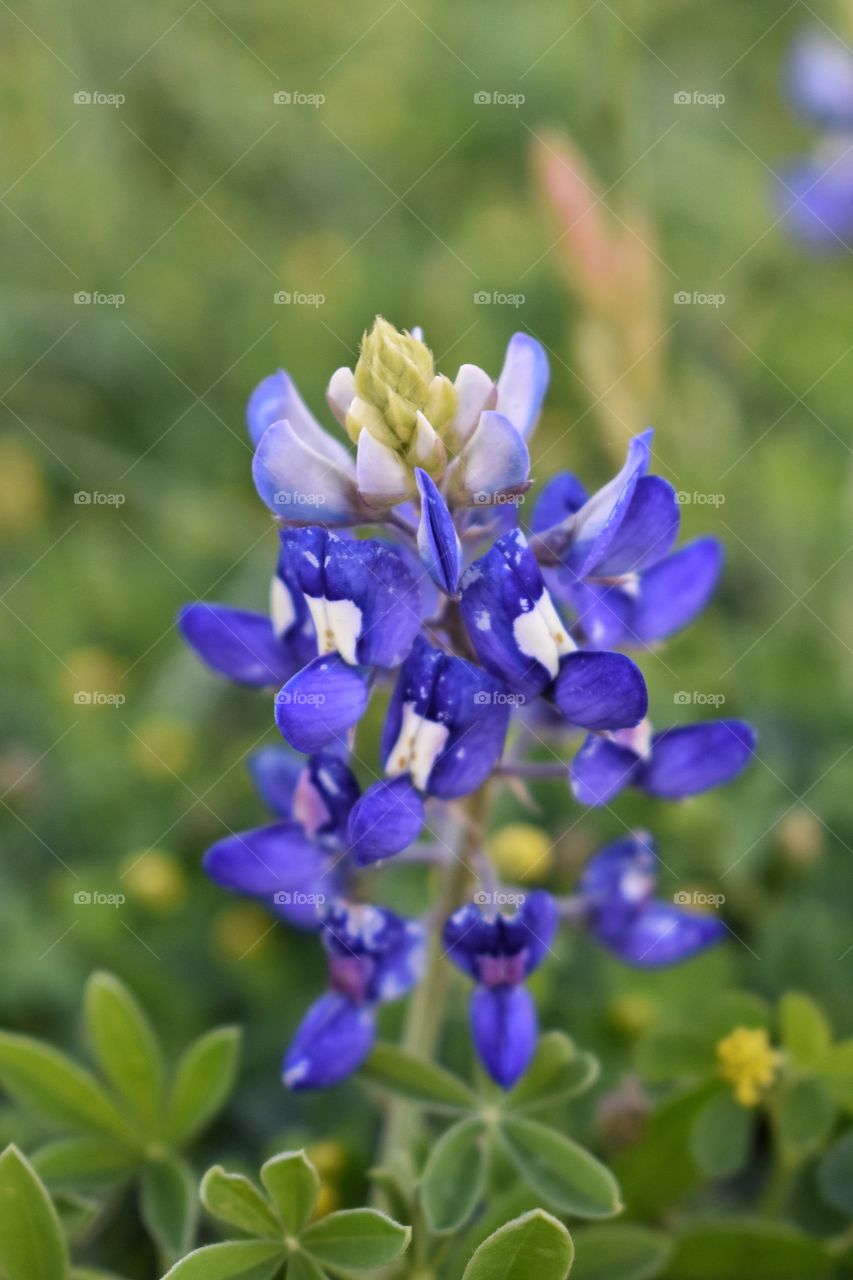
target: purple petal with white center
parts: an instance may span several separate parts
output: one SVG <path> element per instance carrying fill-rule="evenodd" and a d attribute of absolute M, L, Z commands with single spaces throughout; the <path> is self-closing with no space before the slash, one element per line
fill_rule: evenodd
<path fill-rule="evenodd" d="M 510 1089 L 528 1068 L 535 1052 L 538 1030 L 536 1006 L 530 993 L 522 985 L 505 985 L 492 988 L 476 987 L 472 995 L 469 1013 L 473 1039 L 479 1057 L 490 1077 L 505 1090 Z"/>
<path fill-rule="evenodd" d="M 220 605 L 198 602 L 184 607 L 178 615 L 177 623 L 182 636 L 209 668 L 239 683 L 259 687 L 279 684 L 288 678 L 300 663 L 290 647 L 278 638 L 268 617 L 252 612 Z"/>
<path fill-rule="evenodd" d="M 607 805 L 623 788 L 631 784 L 634 773 L 640 761 L 636 751 L 605 738 L 589 735 L 572 761 L 569 772 L 572 793 L 579 803 L 591 806 Z"/>
<path fill-rule="evenodd" d="M 450 511 L 435 484 L 428 474 L 420 468 L 415 468 L 415 476 L 421 499 L 421 514 L 418 526 L 417 541 L 420 558 L 431 579 L 445 594 L 452 596 L 456 594 L 463 561 L 462 548 Z"/>
<path fill-rule="evenodd" d="M 659 476 L 642 476 L 637 481 L 632 498 L 603 558 L 595 565 L 594 574 L 599 577 L 610 577 L 639 572 L 663 559 L 670 550 L 678 533 L 680 518 L 680 509 L 673 486 Z"/>
<path fill-rule="evenodd" d="M 474 791 L 488 777 L 502 752 L 510 713 L 510 699 L 503 684 L 475 665 L 434 648 L 422 637 L 418 637 L 401 671 L 388 708 L 381 747 L 385 768 L 391 777 L 408 774 L 419 790 L 448 800 Z"/>
<path fill-rule="evenodd" d="M 287 421 L 302 441 L 331 464 L 345 470 L 352 468 L 352 460 L 346 448 L 323 428 L 304 403 L 291 378 L 282 369 L 261 381 L 250 397 L 247 408 L 247 423 L 252 443 L 258 445 L 266 430 L 275 423 Z"/>
<path fill-rule="evenodd" d="M 270 907 L 276 906 L 276 895 L 312 886 L 321 881 L 328 866 L 327 854 L 295 823 L 282 822 L 225 837 L 206 851 L 203 864 L 206 874 L 224 888 L 248 895 L 264 898 Z"/>
<path fill-rule="evenodd" d="M 524 698 L 536 697 L 557 677 L 561 657 L 575 649 L 567 627 L 557 613 L 545 586 L 540 568 L 521 531 L 515 529 L 497 540 L 489 552 L 470 566 L 462 578 L 461 612 L 472 644 L 481 663 Z"/>
<path fill-rule="evenodd" d="M 288 681 L 276 696 L 275 707 L 276 724 L 283 737 L 295 750 L 310 754 L 343 737 L 360 719 L 367 707 L 369 699 L 371 672 L 366 668 L 348 665 L 338 654 L 316 658 Z"/>
<path fill-rule="evenodd" d="M 418 838 L 424 823 L 424 807 L 422 799 L 407 774 L 389 781 L 380 781 L 369 788 L 354 806 L 350 815 L 348 831 L 349 848 L 357 864 L 364 865 L 393 856 L 405 849 Z"/>
<path fill-rule="evenodd" d="M 746 768 L 754 752 L 756 734 L 747 723 L 736 720 L 722 720 L 697 724 L 673 727 L 653 735 L 650 758 L 641 764 L 636 775 L 636 785 L 653 796 L 674 800 L 697 794 L 730 781 Z"/>
<path fill-rule="evenodd" d="M 561 712 L 572 723 L 591 730 L 619 729 L 636 725 L 645 717 L 648 706 L 648 696 L 644 680 L 638 667 L 625 655 L 609 652 L 578 651 L 562 659 L 560 672 L 555 685 L 554 699 Z"/>
<path fill-rule="evenodd" d="M 254 784 L 264 802 L 270 810 L 283 819 L 289 819 L 292 814 L 293 799 L 297 784 L 304 767 L 304 761 L 284 746 L 266 746 L 248 756 L 247 765 Z"/>
<path fill-rule="evenodd" d="M 853 125 L 853 53 L 842 39 L 828 32 L 815 29 L 801 33 L 794 40 L 786 78 L 790 96 L 795 106 L 808 115 L 825 124 L 837 126 Z"/>
<path fill-rule="evenodd" d="M 560 524 L 581 509 L 588 499 L 586 489 L 578 478 L 569 472 L 562 472 L 551 478 L 542 489 L 533 510 L 530 526 L 534 533 L 542 532 Z"/>
<path fill-rule="evenodd" d="M 726 931 L 724 923 L 716 917 L 689 911 L 674 904 L 653 900 L 643 906 L 623 928 L 617 931 L 593 930 L 597 939 L 625 963 L 640 968 L 659 968 L 684 961 L 724 939 Z"/>
<path fill-rule="evenodd" d="M 549 368 L 547 356 L 541 344 L 528 334 L 520 332 L 513 335 L 508 344 L 503 367 L 498 382 L 497 412 L 505 416 L 522 436 L 528 436 L 536 424 L 549 381 Z"/>
<path fill-rule="evenodd" d="M 717 584 L 722 569 L 723 555 L 722 547 L 716 538 L 705 537 L 688 544 L 642 574 L 639 590 L 630 617 L 629 641 L 650 642 L 668 637 L 690 623 L 707 604 Z"/>
<path fill-rule="evenodd" d="M 398 665 L 407 655 L 421 624 L 421 601 L 417 586 L 401 556 L 392 548 L 381 541 L 344 539 L 317 526 L 282 532 L 282 546 L 293 574 L 312 614 L 320 652 L 336 651 L 350 664 L 390 667 Z"/>
<path fill-rule="evenodd" d="M 372 1049 L 375 1037 L 375 1012 L 371 1006 L 357 1004 L 337 993 L 327 993 L 312 1004 L 294 1036 L 283 1062 L 283 1083 L 292 1090 L 322 1089 L 338 1084 L 362 1065 Z"/>
<path fill-rule="evenodd" d="M 288 421 L 280 421 L 270 425 L 258 444 L 252 467 L 254 482 L 262 500 L 278 518 L 288 524 L 303 525 L 319 522 L 327 525 L 350 524 L 365 519 L 366 513 L 356 494 L 354 466 L 350 457 L 341 446 L 342 459 L 317 450 L 311 438 L 302 439 Z"/>
<path fill-rule="evenodd" d="M 362 430 L 359 436 L 357 450 L 357 489 L 367 506 L 379 509 L 397 505 L 411 494 L 411 475 L 399 456 L 387 446 L 378 441 L 366 430 Z"/>
<path fill-rule="evenodd" d="M 542 538 L 561 548 L 560 562 L 581 578 L 589 576 L 605 558 L 622 522 L 628 512 L 638 480 L 648 471 L 653 433 L 651 429 L 630 440 L 625 464 L 617 475 L 587 501 L 581 509 L 564 523 L 542 533 Z"/>
<path fill-rule="evenodd" d="M 489 410 L 482 414 L 475 432 L 452 468 L 451 485 L 451 497 L 463 505 L 488 505 L 496 495 L 521 491 L 526 485 L 530 469 L 529 453 L 523 438 L 509 419 L 496 411 Z"/>

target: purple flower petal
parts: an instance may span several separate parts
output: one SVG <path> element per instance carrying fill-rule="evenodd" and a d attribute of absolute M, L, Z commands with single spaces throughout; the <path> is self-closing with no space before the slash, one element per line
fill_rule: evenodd
<path fill-rule="evenodd" d="M 594 567 L 595 576 L 608 577 L 640 572 L 661 560 L 667 555 L 678 533 L 680 518 L 680 508 L 673 487 L 659 476 L 641 476 L 637 481 L 632 498 L 603 558 Z"/>
<path fill-rule="evenodd" d="M 726 930 L 723 921 L 712 916 L 689 911 L 670 903 L 654 900 L 642 907 L 623 930 L 605 933 L 597 932 L 597 938 L 625 963 L 639 968 L 659 968 L 687 960 L 710 946 L 723 940 Z"/>
<path fill-rule="evenodd" d="M 705 606 L 713 593 L 722 568 L 723 554 L 721 545 L 716 538 L 706 537 L 687 544 L 643 574 L 640 589 L 631 620 L 631 632 L 642 641 L 649 642 L 667 637 L 690 623 Z"/>
<path fill-rule="evenodd" d="M 673 800 L 700 793 L 730 781 L 746 767 L 754 753 L 755 735 L 749 724 L 736 720 L 720 720 L 704 723 L 673 727 L 653 735 L 650 758 L 640 764 L 636 776 L 636 785 L 650 794 L 660 798 Z"/>
<path fill-rule="evenodd" d="M 214 844 L 205 854 L 203 866 L 206 874 L 224 888 L 248 895 L 264 898 L 270 907 L 277 906 L 274 895 L 313 885 L 321 880 L 328 866 L 328 857 L 321 847 L 307 837 L 301 827 L 295 823 L 281 822 L 228 836 Z"/>
<path fill-rule="evenodd" d="M 415 468 L 415 475 L 421 499 L 422 508 L 417 535 L 418 548 L 421 560 L 432 580 L 445 594 L 452 596 L 456 594 L 463 561 L 461 544 L 450 511 L 436 486 L 427 473 L 420 468 Z"/>
<path fill-rule="evenodd" d="M 317 657 L 288 681 L 276 696 L 275 709 L 276 724 L 285 740 L 296 750 L 310 754 L 341 738 L 358 722 L 369 704 L 370 674 L 368 669 L 348 665 L 339 655 Z"/>
<path fill-rule="evenodd" d="M 353 465 L 346 447 L 323 428 L 304 403 L 292 379 L 282 369 L 260 381 L 254 390 L 247 405 L 247 425 L 252 443 L 257 446 L 268 427 L 278 422 L 287 421 L 299 437 L 314 451 L 324 457 L 333 465 L 347 469 Z"/>
<path fill-rule="evenodd" d="M 541 344 L 530 335 L 520 332 L 513 335 L 508 344 L 503 367 L 497 383 L 497 412 L 505 416 L 522 436 L 528 436 L 536 424 L 549 381 L 549 368 L 547 356 Z"/>
<path fill-rule="evenodd" d="M 473 991 L 470 1007 L 470 1017 L 473 1040 L 479 1057 L 488 1074 L 506 1091 L 522 1076 L 530 1064 L 535 1051 L 538 1031 L 536 1006 L 529 992 L 521 985 L 505 985 L 492 988 L 478 987 Z"/>
<path fill-rule="evenodd" d="M 572 793 L 579 803 L 591 806 L 607 805 L 623 788 L 631 784 L 640 759 L 636 751 L 605 738 L 590 734 L 572 761 L 569 772 Z"/>
<path fill-rule="evenodd" d="M 529 476 L 530 462 L 528 450 L 523 438 L 510 420 L 496 411 L 488 410 L 481 415 L 477 428 L 452 469 L 451 496 L 463 505 L 487 505 L 499 494 L 516 492 L 524 487 Z"/>
<path fill-rule="evenodd" d="M 371 1005 L 359 1005 L 336 993 L 327 993 L 311 1005 L 296 1033 L 283 1061 L 283 1082 L 291 1090 L 324 1089 L 337 1084 L 359 1068 L 371 1051 L 375 1036 L 375 1013 Z"/>
<path fill-rule="evenodd" d="M 367 514 L 356 494 L 354 462 L 341 446 L 321 452 L 312 438 L 302 438 L 288 421 L 279 421 L 270 426 L 259 441 L 253 462 L 253 478 L 260 497 L 275 515 L 288 524 L 305 525 L 320 522 L 327 525 L 349 524 L 365 518 Z"/>
<path fill-rule="evenodd" d="M 247 765 L 254 784 L 266 806 L 280 818 L 287 819 L 291 818 L 293 798 L 297 784 L 305 763 L 285 746 L 266 746 L 248 756 Z"/>
<path fill-rule="evenodd" d="M 588 495 L 583 485 L 577 477 L 568 472 L 562 472 L 551 478 L 542 489 L 533 510 L 530 524 L 531 530 L 535 533 L 543 532 L 562 523 L 581 509 L 588 499 Z"/>
<path fill-rule="evenodd" d="M 803 112 L 824 124 L 844 127 L 853 125 L 853 52 L 843 40 L 825 30 L 813 29 L 796 36 L 792 49 L 787 75 L 788 89 L 795 106 Z"/>
<path fill-rule="evenodd" d="M 336 842 L 344 837 L 351 809 L 359 798 L 360 790 L 358 783 L 345 761 L 331 751 L 324 751 L 310 756 L 300 775 L 293 798 L 293 815 L 309 836 L 322 838 L 326 842 Z"/>
<path fill-rule="evenodd" d="M 179 613 L 177 623 L 182 636 L 208 666 L 219 674 L 240 683 L 255 686 L 267 686 L 279 684 L 290 676 L 299 664 L 291 649 L 276 636 L 269 618 L 257 613 L 225 606 L 198 602 L 184 607 Z"/>
<path fill-rule="evenodd" d="M 810 247 L 838 252 L 853 239 L 853 158 L 847 152 L 850 144 L 844 138 L 834 147 L 826 147 L 798 165 L 783 171 L 778 193 L 778 205 L 789 229 L 796 237 Z"/>
<path fill-rule="evenodd" d="M 560 672 L 555 685 L 554 699 L 561 712 L 571 723 L 593 730 L 616 729 L 636 725 L 645 717 L 648 705 L 647 690 L 640 670 L 630 659 L 618 653 L 578 651 L 562 659 Z"/>
<path fill-rule="evenodd" d="M 351 853 L 358 865 L 365 865 L 400 853 L 418 838 L 424 823 L 424 807 L 422 799 L 407 774 L 389 781 L 380 781 L 368 789 L 352 809 L 349 820 L 348 838 Z"/>

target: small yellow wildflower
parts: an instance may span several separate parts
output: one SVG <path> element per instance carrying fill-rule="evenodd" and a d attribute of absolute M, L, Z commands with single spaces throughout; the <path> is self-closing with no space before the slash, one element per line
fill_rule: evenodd
<path fill-rule="evenodd" d="M 544 878 L 551 868 L 553 859 L 553 842 L 546 832 L 531 824 L 521 823 L 512 823 L 503 827 L 487 840 L 487 851 L 501 877 L 513 881 L 523 880 L 532 875 L 538 878 Z"/>
<path fill-rule="evenodd" d="M 733 1086 L 735 1098 L 739 1104 L 745 1107 L 755 1106 L 759 1102 L 761 1090 L 771 1086 L 780 1060 L 780 1054 L 771 1047 L 767 1033 L 764 1029 L 739 1027 L 717 1043 L 716 1050 L 720 1076 Z"/>

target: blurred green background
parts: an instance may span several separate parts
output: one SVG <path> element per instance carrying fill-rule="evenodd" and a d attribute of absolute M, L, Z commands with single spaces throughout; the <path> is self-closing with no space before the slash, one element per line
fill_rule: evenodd
<path fill-rule="evenodd" d="M 657 425 L 657 468 L 684 492 L 721 496 L 684 505 L 684 534 L 718 533 L 728 548 L 723 589 L 699 625 L 644 662 L 657 725 L 717 713 L 694 693 L 756 722 L 761 737 L 756 765 L 729 790 L 674 807 L 623 797 L 617 812 L 581 815 L 562 786 L 537 791 L 552 850 L 547 884 L 568 889 L 584 855 L 631 823 L 649 826 L 680 886 L 725 893 L 730 946 L 675 974 L 636 977 L 582 940 L 567 942 L 539 979 L 546 1025 L 566 1027 L 606 1057 L 611 1080 L 626 1066 L 635 1027 L 680 1004 L 700 1016 L 702 992 L 731 982 L 773 995 L 794 984 L 823 999 L 839 1032 L 853 1029 L 853 884 L 851 792 L 850 388 L 853 365 L 853 264 L 848 254 L 811 258 L 788 239 L 772 204 L 773 172 L 812 141 L 783 100 L 781 65 L 793 34 L 816 19 L 805 5 L 667 0 L 652 3 L 372 0 L 367 4 L 157 0 L 154 4 L 34 1 L 3 6 L 2 279 L 0 522 L 4 542 L 0 783 L 4 828 L 0 906 L 0 1022 L 74 1046 L 81 984 L 93 967 L 109 966 L 130 982 L 175 1045 L 218 1020 L 245 1023 L 248 1051 L 236 1099 L 210 1144 L 217 1157 L 269 1148 L 290 1133 L 339 1137 L 361 1159 L 375 1118 L 346 1087 L 319 1101 L 285 1096 L 277 1082 L 279 1052 L 323 976 L 319 949 L 205 882 L 199 857 L 215 837 L 262 820 L 243 765 L 250 748 L 276 739 L 269 698 L 226 687 L 184 652 L 172 623 L 178 606 L 195 597 L 263 608 L 276 543 L 251 483 L 242 407 L 256 380 L 283 364 L 319 413 L 330 372 L 352 362 L 360 334 L 379 311 L 400 326 L 421 323 L 445 373 L 470 360 L 497 372 L 508 335 L 523 327 L 549 347 L 554 380 L 538 438 L 537 482 L 563 467 L 599 483 L 611 473 L 629 432 L 599 411 L 573 355 L 580 309 L 559 272 L 559 235 L 532 178 L 531 147 L 544 128 L 565 131 L 582 150 L 616 214 L 641 205 L 658 230 L 657 286 L 664 301 L 661 390 L 641 409 Z M 424 883 L 392 873 L 378 892 L 416 906 Z M 492 823 L 532 820 L 506 791 Z M 680 291 L 725 295 L 722 306 L 674 304 Z M 125 895 L 121 907 L 74 902 L 78 891 Z M 683 91 L 726 95 L 722 106 L 673 101 Z M 461 983 L 449 1053 L 463 1057 Z M 524 295 L 520 305 L 476 303 L 477 292 Z M 75 702 L 80 691 L 122 695 L 122 705 Z M 20 1135 L 20 1120 L 0 1110 L 0 1138 Z M 123 304 L 74 302 L 78 293 L 124 296 Z M 81 491 L 120 500 L 75 502 Z M 813 12 L 832 24 L 832 5 Z"/>

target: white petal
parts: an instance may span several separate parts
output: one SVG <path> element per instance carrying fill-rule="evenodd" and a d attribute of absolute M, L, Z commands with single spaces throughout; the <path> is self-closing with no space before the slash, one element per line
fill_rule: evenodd
<path fill-rule="evenodd" d="M 543 592 L 531 611 L 520 613 L 513 623 L 513 635 L 517 645 L 522 654 L 541 663 L 548 671 L 552 678 L 556 678 L 559 670 L 559 658 L 563 655 L 574 651 L 576 647 L 558 614 L 547 590 Z"/>
<path fill-rule="evenodd" d="M 287 632 L 296 620 L 297 616 L 292 593 L 279 576 L 274 576 L 271 582 L 270 597 L 270 613 L 274 631 L 280 638 Z"/>
<path fill-rule="evenodd" d="M 346 417 L 355 396 L 354 372 L 346 367 L 341 367 L 332 375 L 327 388 L 327 400 L 331 410 L 339 422 L 344 426 Z"/>
<path fill-rule="evenodd" d="M 411 473 L 392 450 L 379 442 L 367 431 L 363 430 L 359 435 L 357 455 L 357 487 L 363 498 L 373 506 L 391 506 L 403 501 L 409 494 L 413 482 Z"/>
<path fill-rule="evenodd" d="M 350 600 L 329 601 L 322 597 L 313 597 L 306 595 L 305 599 L 315 626 L 319 655 L 336 652 L 350 665 L 357 665 L 356 646 L 362 627 L 362 611 Z"/>
<path fill-rule="evenodd" d="M 497 397 L 497 387 L 493 380 L 478 366 L 467 364 L 460 367 L 454 384 L 457 395 L 457 410 L 447 430 L 447 436 L 453 443 L 453 447 L 457 453 L 468 441 L 476 428 L 481 413 L 488 409 L 494 408 Z"/>
<path fill-rule="evenodd" d="M 415 786 L 424 791 L 435 762 L 444 749 L 449 733 L 448 727 L 420 716 L 416 711 L 414 703 L 405 703 L 402 709 L 401 728 L 397 739 L 388 756 L 385 772 L 392 778 L 408 772 Z"/>

